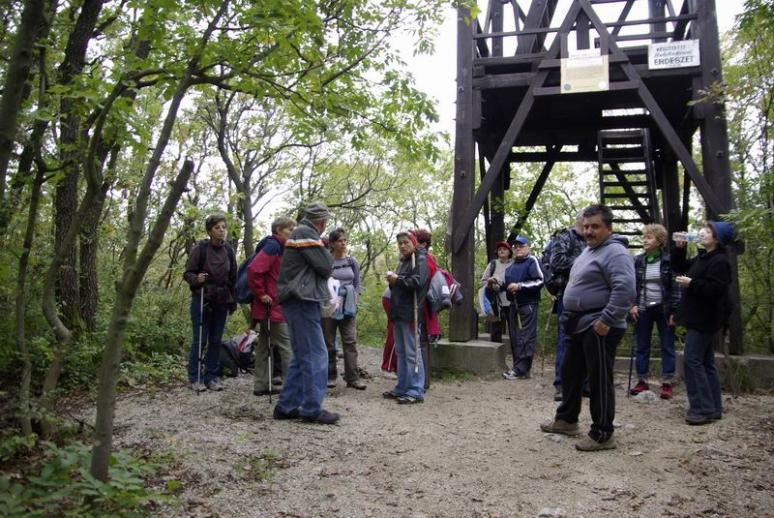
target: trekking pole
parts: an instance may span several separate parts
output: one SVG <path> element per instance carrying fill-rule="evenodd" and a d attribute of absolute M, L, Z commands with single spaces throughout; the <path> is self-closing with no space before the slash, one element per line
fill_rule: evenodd
<path fill-rule="evenodd" d="M 200 319 L 199 325 L 198 344 L 197 371 L 197 379 L 196 392 L 198 397 L 200 392 L 201 380 L 202 366 L 203 362 L 202 353 L 203 345 L 202 347 L 203 331 L 204 309 L 204 293 L 205 289 L 203 285 L 200 290 L 200 303 L 199 307 L 200 311 L 199 315 Z"/>
<path fill-rule="evenodd" d="M 418 305 L 417 294 L 414 290 L 414 323 L 415 353 L 415 362 L 414 371 L 415 375 L 418 374 L 419 368 L 419 353 L 420 355 L 419 346 L 419 339 L 418 316 Z M 415 257 L 416 251 L 412 255 L 412 274 L 416 264 Z"/>
<path fill-rule="evenodd" d="M 634 359 L 635 346 L 635 342 L 632 338 L 633 332 L 628 329 L 629 326 L 627 324 L 627 330 L 629 335 L 630 349 L 630 357 L 628 377 L 627 392 L 626 396 L 629 397 L 631 392 L 631 387 L 632 375 Z"/>
<path fill-rule="evenodd" d="M 271 303 L 266 304 L 267 314 L 266 328 L 267 330 L 267 347 L 268 381 L 269 400 L 270 406 L 272 403 L 272 386 L 273 374 L 272 370 L 273 364 L 273 355 L 271 343 L 271 329 L 270 325 L 271 309 Z"/>

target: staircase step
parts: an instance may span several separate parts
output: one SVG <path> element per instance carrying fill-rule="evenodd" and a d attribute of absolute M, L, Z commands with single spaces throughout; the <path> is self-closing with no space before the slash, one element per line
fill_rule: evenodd
<path fill-rule="evenodd" d="M 604 164 L 609 164 L 630 163 L 635 163 L 640 162 L 640 163 L 644 162 L 644 157 L 638 156 L 640 157 L 627 157 L 623 156 L 621 157 L 614 157 L 616 158 L 608 157 L 604 157 L 600 162 Z"/>
<path fill-rule="evenodd" d="M 617 182 L 613 182 L 603 181 L 602 184 L 603 187 L 622 187 L 626 186 L 637 187 L 648 187 L 648 181 L 642 181 L 636 180 L 638 181 Z"/>
<path fill-rule="evenodd" d="M 602 192 L 602 198 L 618 199 L 622 199 L 631 198 L 631 195 L 627 193 L 610 193 Z M 634 196 L 640 199 L 650 199 L 650 193 L 636 193 L 635 191 Z"/>
<path fill-rule="evenodd" d="M 646 130 L 641 128 L 632 128 L 634 129 L 612 130 L 601 130 L 599 133 L 600 140 L 613 139 L 624 139 L 628 138 L 637 137 L 639 140 L 641 142 Z"/>
<path fill-rule="evenodd" d="M 625 176 L 646 175 L 647 171 L 643 169 L 632 169 L 628 170 L 622 169 L 615 171 L 611 169 L 602 169 L 600 172 L 605 175 L 612 175 L 621 174 Z"/>

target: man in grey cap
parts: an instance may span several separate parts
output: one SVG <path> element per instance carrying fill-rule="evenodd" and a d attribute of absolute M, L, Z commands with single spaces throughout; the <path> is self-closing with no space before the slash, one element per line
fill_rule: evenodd
<path fill-rule="evenodd" d="M 327 281 L 332 272 L 333 258 L 324 245 L 320 236 L 324 230 L 331 215 L 327 207 L 320 203 L 313 203 L 304 210 L 301 220 L 286 242 L 277 283 L 278 298 L 289 326 L 291 346 L 293 353 L 293 358 L 288 367 L 278 403 L 274 409 L 273 417 L 280 420 L 300 418 L 305 421 L 326 424 L 335 424 L 341 417 L 322 408 L 327 382 L 328 358 L 320 321 L 320 303 L 330 298 Z"/>

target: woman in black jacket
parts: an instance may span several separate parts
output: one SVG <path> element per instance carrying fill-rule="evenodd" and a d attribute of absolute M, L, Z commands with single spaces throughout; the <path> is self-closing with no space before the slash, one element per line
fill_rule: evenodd
<path fill-rule="evenodd" d="M 721 386 L 714 360 L 713 339 L 717 332 L 725 328 L 729 311 L 729 287 L 731 283 L 731 267 L 726 254 L 726 247 L 734 240 L 734 228 L 729 222 L 709 221 L 699 234 L 699 241 L 706 251 L 687 263 L 688 269 L 686 275 L 676 277 L 676 282 L 685 290 L 678 312 L 677 322 L 687 328 L 684 356 L 685 381 L 689 404 L 686 420 L 688 425 L 703 425 L 722 418 Z M 685 241 L 678 240 L 675 244 L 679 248 L 685 247 Z"/>
<path fill-rule="evenodd" d="M 226 240 L 226 222 L 223 214 L 213 214 L 206 219 L 205 225 L 209 238 L 200 242 L 193 247 L 189 256 L 184 277 L 189 284 L 192 292 L 190 312 L 192 321 L 193 337 L 189 358 L 188 371 L 189 388 L 197 392 L 206 390 L 221 391 L 223 387 L 218 378 L 220 348 L 228 314 L 236 309 L 235 287 L 237 271 L 234 251 Z M 206 358 L 200 358 L 206 346 Z"/>

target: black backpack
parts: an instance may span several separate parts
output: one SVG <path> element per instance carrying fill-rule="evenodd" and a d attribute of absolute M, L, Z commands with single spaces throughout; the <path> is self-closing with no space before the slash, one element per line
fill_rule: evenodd
<path fill-rule="evenodd" d="M 220 370 L 220 375 L 224 376 L 235 377 L 241 374 L 250 374 L 254 371 L 255 355 L 254 343 L 257 338 L 257 334 L 251 330 L 234 337 L 227 341 L 222 343 L 219 354 Z"/>
<path fill-rule="evenodd" d="M 557 296 L 564 290 L 569 280 L 570 270 L 555 271 L 551 266 L 553 255 L 556 251 L 557 244 L 562 233 L 569 233 L 569 239 L 571 239 L 571 248 L 565 253 L 572 253 L 575 259 L 582 251 L 584 245 L 573 235 L 573 231 L 568 229 L 559 229 L 553 233 L 548 243 L 542 252 L 539 263 L 544 275 L 544 284 L 548 292 L 552 295 Z"/>

